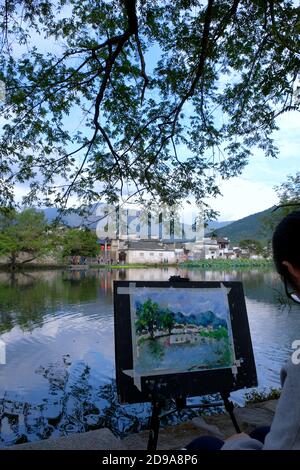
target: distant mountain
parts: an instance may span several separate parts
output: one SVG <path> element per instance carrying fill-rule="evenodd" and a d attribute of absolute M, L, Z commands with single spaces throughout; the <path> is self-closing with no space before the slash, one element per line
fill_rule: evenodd
<path fill-rule="evenodd" d="M 214 230 L 222 228 L 232 223 L 232 221 L 211 221 L 207 223 L 207 227 L 205 229 L 205 233 L 209 233 Z"/>
<path fill-rule="evenodd" d="M 48 222 L 51 222 L 58 217 L 58 209 L 56 208 L 46 208 L 44 209 L 37 209 L 38 212 L 43 212 Z"/>
<path fill-rule="evenodd" d="M 95 229 L 100 216 L 95 216 L 95 212 L 96 204 L 89 209 L 88 214 L 84 217 L 75 212 L 70 212 L 61 217 L 61 222 L 70 227 L 75 227 L 86 226 L 91 229 Z M 59 210 L 56 208 L 46 208 L 37 210 L 43 211 L 48 221 L 51 222 L 59 216 Z M 230 221 L 210 221 L 204 232 L 208 233 L 213 230 L 223 227 L 231 223 Z M 158 231 L 158 224 L 152 229 L 156 234 Z M 132 219 L 133 217 L 129 217 Z"/>
<path fill-rule="evenodd" d="M 230 239 L 231 245 L 237 245 L 241 240 L 248 239 L 254 239 L 266 244 L 271 237 L 271 228 L 269 231 L 264 225 L 264 219 L 268 216 L 270 216 L 274 207 L 272 207 L 261 212 L 256 213 L 243 218 L 229 224 L 224 227 L 214 230 L 214 233 L 219 237 L 226 237 Z"/>
<path fill-rule="evenodd" d="M 211 325 L 215 329 L 221 326 L 227 327 L 226 321 L 217 316 L 214 312 L 210 311 L 202 312 L 195 314 L 185 315 L 180 312 L 172 313 L 174 319 L 176 323 L 181 324 L 189 324 L 206 327 Z"/>
<path fill-rule="evenodd" d="M 67 213 L 61 217 L 61 222 L 69 227 L 77 227 L 86 226 L 91 229 L 95 229 L 98 221 L 100 217 L 96 215 L 96 206 L 93 206 L 87 210 L 87 214 L 83 216 L 79 215 L 77 212 L 73 211 Z M 56 208 L 46 208 L 37 210 L 44 212 L 46 218 L 48 222 L 51 222 L 59 216 L 59 210 Z"/>

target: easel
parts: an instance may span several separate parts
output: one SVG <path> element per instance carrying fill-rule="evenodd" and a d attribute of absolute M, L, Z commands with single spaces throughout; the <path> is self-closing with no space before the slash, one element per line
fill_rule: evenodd
<path fill-rule="evenodd" d="M 234 413 L 234 404 L 229 400 L 230 394 L 227 390 L 220 393 L 222 400 L 214 403 L 191 405 L 187 405 L 185 397 L 176 398 L 175 402 L 176 406 L 175 409 L 169 411 L 162 415 L 160 414 L 165 404 L 165 400 L 162 399 L 158 400 L 153 397 L 152 402 L 152 414 L 150 419 L 149 434 L 147 450 L 152 452 L 156 450 L 159 432 L 160 422 L 161 418 L 164 418 L 175 412 L 185 409 L 192 409 L 196 408 L 198 409 L 202 408 L 203 409 L 207 408 L 224 406 L 230 417 L 237 434 L 241 432 Z M 188 282 L 190 278 L 183 278 L 179 276 L 171 276 L 169 281 L 174 283 L 181 282 Z"/>
<path fill-rule="evenodd" d="M 150 426 L 147 450 L 152 452 L 156 450 L 159 432 L 160 422 L 161 418 L 164 418 L 175 412 L 180 411 L 184 409 L 192 409 L 196 408 L 198 409 L 202 408 L 203 409 L 213 407 L 217 407 L 224 406 L 226 410 L 229 414 L 234 427 L 237 433 L 241 432 L 234 413 L 234 404 L 229 400 L 230 392 L 221 392 L 222 401 L 218 401 L 213 403 L 192 405 L 186 405 L 186 397 L 177 398 L 175 401 L 176 405 L 176 408 L 162 415 L 160 413 L 164 406 L 165 402 L 164 400 L 152 400 L 152 414 L 150 420 Z"/>

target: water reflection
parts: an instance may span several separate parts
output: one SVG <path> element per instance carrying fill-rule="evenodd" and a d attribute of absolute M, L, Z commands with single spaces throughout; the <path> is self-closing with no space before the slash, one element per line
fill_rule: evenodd
<path fill-rule="evenodd" d="M 139 429 L 147 424 L 148 405 L 120 407 L 117 403 L 114 385 L 114 350 L 112 293 L 114 279 L 155 281 L 168 280 L 171 275 L 180 275 L 195 280 L 215 281 L 220 280 L 239 280 L 243 282 L 259 379 L 260 387 L 279 386 L 279 372 L 282 362 L 290 355 L 292 340 L 300 338 L 300 316 L 299 307 L 282 309 L 278 297 L 283 292 L 278 277 L 273 271 L 234 271 L 228 272 L 185 270 L 167 267 L 160 269 L 146 269 L 55 271 L 34 272 L 19 274 L 0 273 L 0 335 L 7 345 L 7 365 L 0 365 L 0 416 L 1 420 L 0 445 L 61 435 L 106 426 L 120 434 Z"/>

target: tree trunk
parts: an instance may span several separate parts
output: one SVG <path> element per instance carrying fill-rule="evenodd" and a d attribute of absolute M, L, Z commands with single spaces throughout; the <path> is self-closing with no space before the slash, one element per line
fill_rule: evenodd
<path fill-rule="evenodd" d="M 36 259 L 38 257 L 36 256 L 33 257 L 28 259 L 21 262 L 22 265 L 30 262 Z"/>
<path fill-rule="evenodd" d="M 17 258 L 18 256 L 16 252 L 12 252 L 10 256 L 9 257 L 10 263 L 9 263 L 12 270 L 15 270 L 16 268 Z"/>

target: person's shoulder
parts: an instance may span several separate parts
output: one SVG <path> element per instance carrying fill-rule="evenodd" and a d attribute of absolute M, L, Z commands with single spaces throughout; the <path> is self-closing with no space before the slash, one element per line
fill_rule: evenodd
<path fill-rule="evenodd" d="M 281 370 L 284 371 L 288 372 L 290 371 L 295 372 L 299 372 L 300 374 L 300 362 L 295 361 L 293 355 L 291 355 L 282 365 L 282 366 Z"/>
<path fill-rule="evenodd" d="M 291 356 L 282 366 L 280 373 L 281 385 L 283 386 L 287 377 L 289 377 L 289 380 L 295 380 L 300 382 L 300 362 L 299 364 L 297 363 L 293 360 L 293 356 Z"/>

